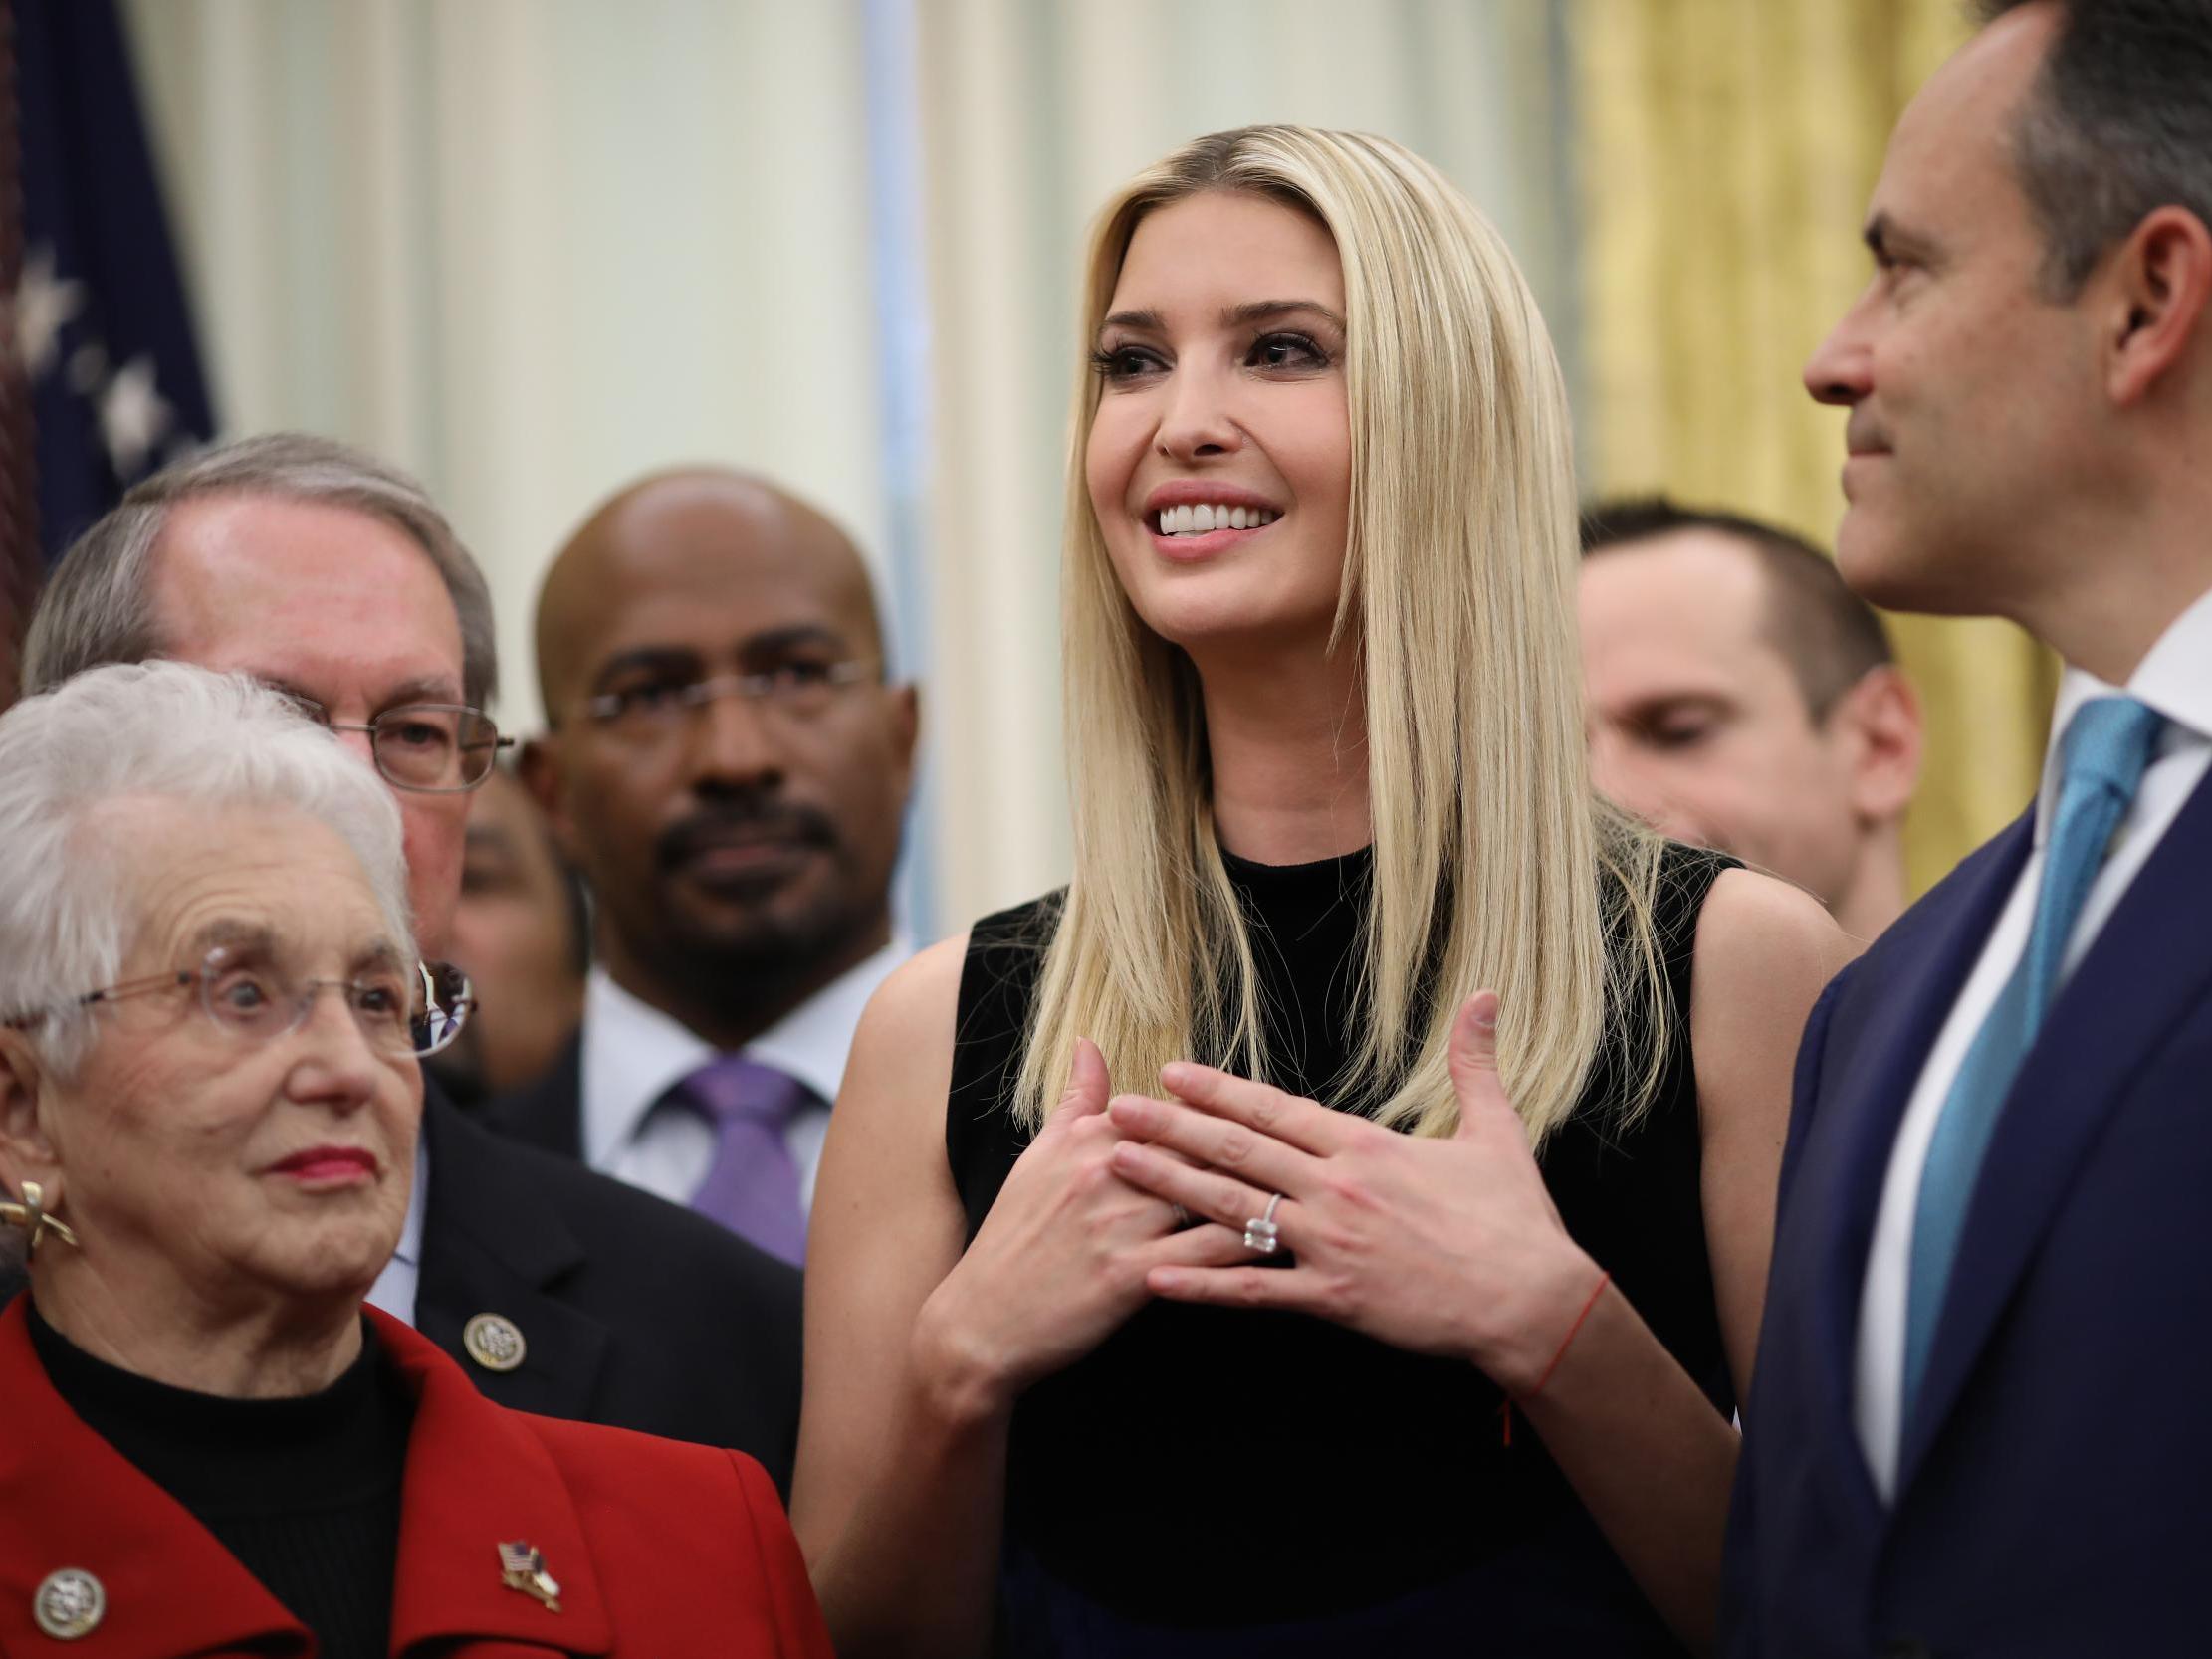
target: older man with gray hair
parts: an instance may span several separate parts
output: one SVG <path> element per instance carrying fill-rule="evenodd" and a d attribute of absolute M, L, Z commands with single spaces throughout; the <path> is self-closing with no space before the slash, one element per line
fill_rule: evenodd
<path fill-rule="evenodd" d="M 414 929 L 426 955 L 443 953 L 457 898 L 468 801 L 504 742 L 485 711 L 497 688 L 489 595 L 479 569 L 415 482 L 362 452 L 322 438 L 277 434 L 226 445 L 146 479 L 64 555 L 35 611 L 25 650 L 24 691 L 35 694 L 96 665 L 164 657 L 251 676 L 332 729 L 384 780 L 401 812 Z M 786 1482 L 795 1438 L 799 1314 L 795 1275 L 698 1217 L 551 1155 L 487 1136 L 430 1086 L 414 1199 L 397 1254 L 369 1297 L 459 1357 L 485 1393 L 507 1405 L 744 1449 Z"/>

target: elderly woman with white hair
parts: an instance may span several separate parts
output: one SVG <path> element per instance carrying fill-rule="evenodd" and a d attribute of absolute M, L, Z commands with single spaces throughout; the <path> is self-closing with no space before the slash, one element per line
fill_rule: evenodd
<path fill-rule="evenodd" d="M 405 1216 L 421 1093 L 418 1059 L 451 1038 L 468 1009 L 465 981 L 415 957 L 395 808 L 372 774 L 276 695 L 247 681 L 160 663 L 93 671 L 0 717 L 0 1216 L 27 1234 L 30 1291 L 0 1315 L 0 1391 L 9 1419 L 0 1454 L 0 1654 L 100 1634 L 99 1652 L 393 1654 L 828 1654 L 828 1643 L 771 1482 L 744 1455 L 511 1412 L 485 1399 L 450 1360 L 405 1326 L 362 1305 Z"/>

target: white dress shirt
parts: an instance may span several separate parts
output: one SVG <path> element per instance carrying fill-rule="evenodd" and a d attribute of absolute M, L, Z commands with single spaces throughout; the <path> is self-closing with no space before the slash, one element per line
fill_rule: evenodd
<path fill-rule="evenodd" d="M 410 1201 L 398 1247 L 371 1287 L 366 1300 L 377 1309 L 413 1327 L 414 1323 L 429 1170 L 426 1143 L 418 1135 Z"/>
<path fill-rule="evenodd" d="M 2026 948 L 2063 769 L 2062 737 L 2081 704 L 2116 689 L 2071 666 L 2061 682 L 2035 814 L 2033 849 L 1924 1065 L 1898 1128 L 1878 1211 L 1863 1286 L 1855 1368 L 1855 1424 L 1878 1494 L 1893 1502 L 1901 1433 L 1904 1339 L 1911 1231 L 1923 1168 L 1940 1112 L 1976 1035 Z M 2123 689 L 2169 722 L 2068 940 L 2059 983 L 2076 967 L 2212 763 L 2212 592 L 2185 610 L 2155 642 Z"/>
<path fill-rule="evenodd" d="M 661 1099 L 674 1085 L 718 1056 L 714 1047 L 677 1021 L 620 988 L 602 968 L 594 967 L 588 979 L 582 1028 L 579 1084 L 583 1156 L 590 1166 L 678 1203 L 687 1203 L 709 1171 L 717 1143 L 716 1131 L 702 1114 Z M 745 1047 L 747 1057 L 797 1078 L 819 1101 L 794 1114 L 783 1135 L 799 1175 L 801 1207 L 809 1209 L 829 1116 L 860 1015 L 876 987 L 912 950 L 911 942 L 898 938 L 862 961 Z"/>

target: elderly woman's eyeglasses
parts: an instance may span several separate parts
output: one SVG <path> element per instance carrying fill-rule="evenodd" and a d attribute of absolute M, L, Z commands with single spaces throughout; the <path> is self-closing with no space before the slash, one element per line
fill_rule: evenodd
<path fill-rule="evenodd" d="M 472 791 L 488 778 L 500 750 L 514 746 L 515 738 L 502 736 L 489 717 L 474 707 L 429 703 L 409 704 L 388 709 L 366 724 L 333 722 L 325 709 L 311 699 L 295 696 L 291 700 L 303 715 L 330 730 L 367 732 L 375 767 L 386 780 L 400 788 L 429 794 Z"/>
<path fill-rule="evenodd" d="M 301 975 L 263 953 L 220 946 L 210 951 L 199 968 L 150 976 L 90 992 L 61 1006 L 69 1010 L 191 986 L 207 1018 L 220 1029 L 248 1041 L 266 1041 L 294 1031 L 306 1022 L 321 991 L 339 992 L 369 1048 L 387 1057 L 428 1057 L 454 1042 L 477 1003 L 468 976 L 454 965 L 435 961 L 370 969 L 353 979 L 335 980 Z M 2 1023 L 20 1029 L 32 1028 L 57 1009 L 47 1009 L 8 1018 Z"/>
<path fill-rule="evenodd" d="M 695 678 L 655 674 L 624 683 L 582 701 L 584 714 L 617 736 L 647 741 L 670 735 L 688 726 L 695 716 L 718 698 L 737 697 L 767 712 L 801 721 L 824 713 L 840 692 L 877 674 L 881 661 L 871 656 L 832 661 L 796 657 L 763 671 Z"/>

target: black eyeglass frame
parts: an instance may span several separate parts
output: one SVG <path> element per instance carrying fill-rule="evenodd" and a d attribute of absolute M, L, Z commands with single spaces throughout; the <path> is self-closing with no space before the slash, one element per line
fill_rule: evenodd
<path fill-rule="evenodd" d="M 686 722 L 717 700 L 731 695 L 759 706 L 791 712 L 790 700 L 777 695 L 778 676 L 784 668 L 704 677 L 675 688 L 665 688 L 674 706 L 668 713 Z M 829 697 L 881 675 L 885 661 L 879 656 L 856 656 L 821 665 L 825 677 L 819 687 L 800 688 L 803 693 L 819 690 Z M 626 707 L 624 691 L 609 691 L 582 698 L 577 706 L 595 726 L 616 731 L 625 721 L 651 721 L 651 712 Z"/>

